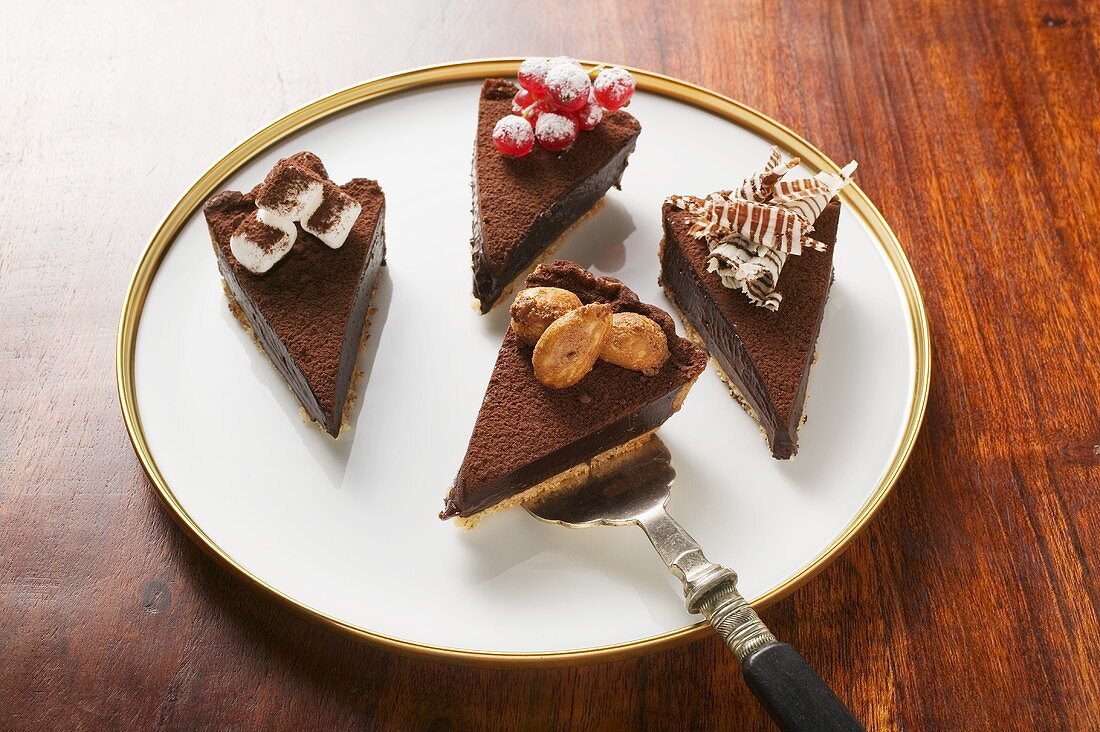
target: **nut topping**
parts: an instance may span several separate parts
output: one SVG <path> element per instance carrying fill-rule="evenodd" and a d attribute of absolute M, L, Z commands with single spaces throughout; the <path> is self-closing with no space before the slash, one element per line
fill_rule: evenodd
<path fill-rule="evenodd" d="M 655 321 L 638 313 L 622 312 L 613 314 L 611 328 L 598 357 L 621 367 L 640 372 L 647 376 L 654 376 L 669 357 L 669 349 L 665 333 Z"/>
<path fill-rule="evenodd" d="M 572 310 L 580 308 L 582 304 L 579 298 L 571 291 L 554 287 L 531 287 L 520 291 L 510 308 L 511 327 L 519 339 L 528 345 L 535 345 L 549 325 L 559 318 Z"/>
<path fill-rule="evenodd" d="M 536 378 L 543 384 L 552 388 L 562 389 L 576 384 L 590 371 L 599 357 L 612 325 L 612 309 L 609 305 L 593 303 L 574 309 L 553 321 L 542 334 L 535 347 L 532 360 Z"/>

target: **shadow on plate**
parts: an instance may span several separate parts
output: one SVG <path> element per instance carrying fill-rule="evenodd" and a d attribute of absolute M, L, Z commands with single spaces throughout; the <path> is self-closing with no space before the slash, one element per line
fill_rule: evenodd
<path fill-rule="evenodd" d="M 339 438 L 334 440 L 304 415 L 300 403 L 268 357 L 227 308 L 223 308 L 223 317 L 230 321 L 244 349 L 250 354 L 252 370 L 258 382 L 267 386 L 273 400 L 283 405 L 287 422 L 303 441 L 309 444 L 309 455 L 317 455 L 317 464 L 325 473 L 333 488 L 341 487 L 358 430 L 357 426 L 364 399 L 364 393 L 368 385 L 392 299 L 393 287 L 388 267 L 382 267 L 371 304 L 372 311 L 366 340 L 356 366 L 362 374 L 356 389 L 357 396 L 349 415 L 349 424 L 342 429 Z"/>
<path fill-rule="evenodd" d="M 313 442 L 320 455 L 316 461 L 326 474 L 333 488 L 339 489 L 343 484 L 349 458 L 360 428 L 359 421 L 384 327 L 387 320 L 393 293 L 393 285 L 388 266 L 383 266 L 380 271 L 377 286 L 372 298 L 368 329 L 357 366 L 361 375 L 355 390 L 355 399 L 348 416 L 348 423 L 341 431 L 340 438 L 333 440 L 311 423 L 304 423 L 300 426 Z"/>
<path fill-rule="evenodd" d="M 605 197 L 602 209 L 579 225 L 547 261 L 562 259 L 573 261 L 587 269 L 594 266 L 602 272 L 613 273 L 622 269 L 626 264 L 627 250 L 624 242 L 635 231 L 635 222 L 629 211 L 616 197 Z M 482 318 L 485 328 L 502 339 L 509 323 L 509 306 L 523 283 L 518 280 L 511 293 L 504 296 L 491 311 Z"/>

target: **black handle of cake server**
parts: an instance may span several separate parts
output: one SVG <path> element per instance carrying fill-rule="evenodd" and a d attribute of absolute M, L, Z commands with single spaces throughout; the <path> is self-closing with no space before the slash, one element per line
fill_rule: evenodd
<path fill-rule="evenodd" d="M 689 609 L 703 614 L 739 660 L 747 685 L 783 732 L 861 732 L 865 729 L 821 677 L 791 645 L 777 641 L 758 615 L 736 588 L 736 575 L 727 570 L 729 576 L 715 583 L 714 588 L 705 590 L 697 603 L 692 596 L 688 601 Z"/>
<path fill-rule="evenodd" d="M 820 676 L 790 644 L 776 642 L 758 649 L 742 660 L 742 672 L 748 686 L 783 732 L 837 732 L 864 731 L 863 726 Z"/>

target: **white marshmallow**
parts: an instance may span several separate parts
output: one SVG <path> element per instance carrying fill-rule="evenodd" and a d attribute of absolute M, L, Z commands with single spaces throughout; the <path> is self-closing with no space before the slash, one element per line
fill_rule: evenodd
<path fill-rule="evenodd" d="M 274 166 L 256 192 L 256 204 L 258 208 L 265 209 L 284 219 L 294 222 L 299 220 L 318 205 L 322 195 L 323 185 L 321 180 L 308 171 L 291 163 L 286 160 L 282 160 Z"/>
<path fill-rule="evenodd" d="M 230 249 L 232 254 L 243 267 L 256 274 L 264 274 L 287 254 L 293 246 L 297 235 L 297 228 L 293 222 L 264 209 L 258 209 L 248 214 L 230 238 Z"/>
<path fill-rule="evenodd" d="M 346 194 L 335 184 L 327 181 L 323 185 L 323 192 L 317 203 L 303 214 L 302 221 L 303 229 L 316 237 L 331 248 L 338 249 L 344 244 L 362 210 L 361 204 L 354 198 Z"/>

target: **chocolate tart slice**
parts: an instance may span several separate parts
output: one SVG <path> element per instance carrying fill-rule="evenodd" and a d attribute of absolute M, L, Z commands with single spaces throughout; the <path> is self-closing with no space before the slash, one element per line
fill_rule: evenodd
<path fill-rule="evenodd" d="M 244 218 L 256 210 L 256 189 L 248 193 L 228 191 L 215 195 L 203 207 L 231 309 L 248 328 L 299 399 L 307 415 L 333 437 L 339 436 L 368 315 L 372 292 L 385 257 L 384 226 L 385 196 L 376 181 L 357 178 L 338 188 L 363 206 L 343 245 L 333 250 L 297 224 L 297 236 L 290 252 L 264 274 L 256 274 L 244 267 L 231 252 L 230 239 Z M 325 180 L 329 179 L 321 160 L 311 153 L 298 153 L 287 160 Z"/>
<path fill-rule="evenodd" d="M 661 245 L 661 285 L 680 311 L 690 334 L 702 341 L 737 400 L 761 426 L 775 459 L 788 459 L 797 453 L 797 431 L 801 424 L 808 377 L 833 276 L 833 254 L 841 206 L 835 197 L 817 217 L 811 237 L 827 245 L 824 251 L 811 250 L 787 258 L 775 288 L 783 293 L 781 306 L 775 311 L 752 303 L 741 291 L 724 286 L 718 274 L 708 271 L 709 245 L 689 234 L 693 219 L 692 215 L 666 202 L 663 208 L 664 238 Z"/>
<path fill-rule="evenodd" d="M 445 519 L 459 516 L 469 527 L 488 512 L 516 505 L 545 492 L 572 487 L 585 478 L 591 466 L 627 454 L 677 410 L 706 364 L 706 354 L 693 343 L 676 335 L 672 318 L 663 310 L 644 303 L 619 280 L 594 276 L 573 262 L 558 261 L 538 266 L 527 279 L 526 287 L 556 287 L 574 292 L 583 304 L 607 303 L 615 313 L 634 312 L 653 320 L 665 334 L 670 356 L 652 377 L 601 360 L 575 385 L 562 389 L 549 388 L 536 379 L 532 362 L 533 348 L 521 342 L 511 327 L 505 334 L 465 456 L 439 517 Z"/>
<path fill-rule="evenodd" d="M 576 142 L 566 151 L 552 152 L 539 147 L 521 158 L 506 157 L 496 150 L 491 139 L 496 121 L 512 113 L 512 100 L 518 88 L 506 79 L 486 79 L 480 97 L 473 169 L 473 224 L 472 247 L 473 291 L 483 314 L 489 311 L 515 279 L 522 275 L 540 256 L 548 252 L 564 233 L 595 206 L 611 186 L 618 186 L 641 129 L 637 120 L 625 111 L 608 112 L 594 129 L 581 132 Z"/>

